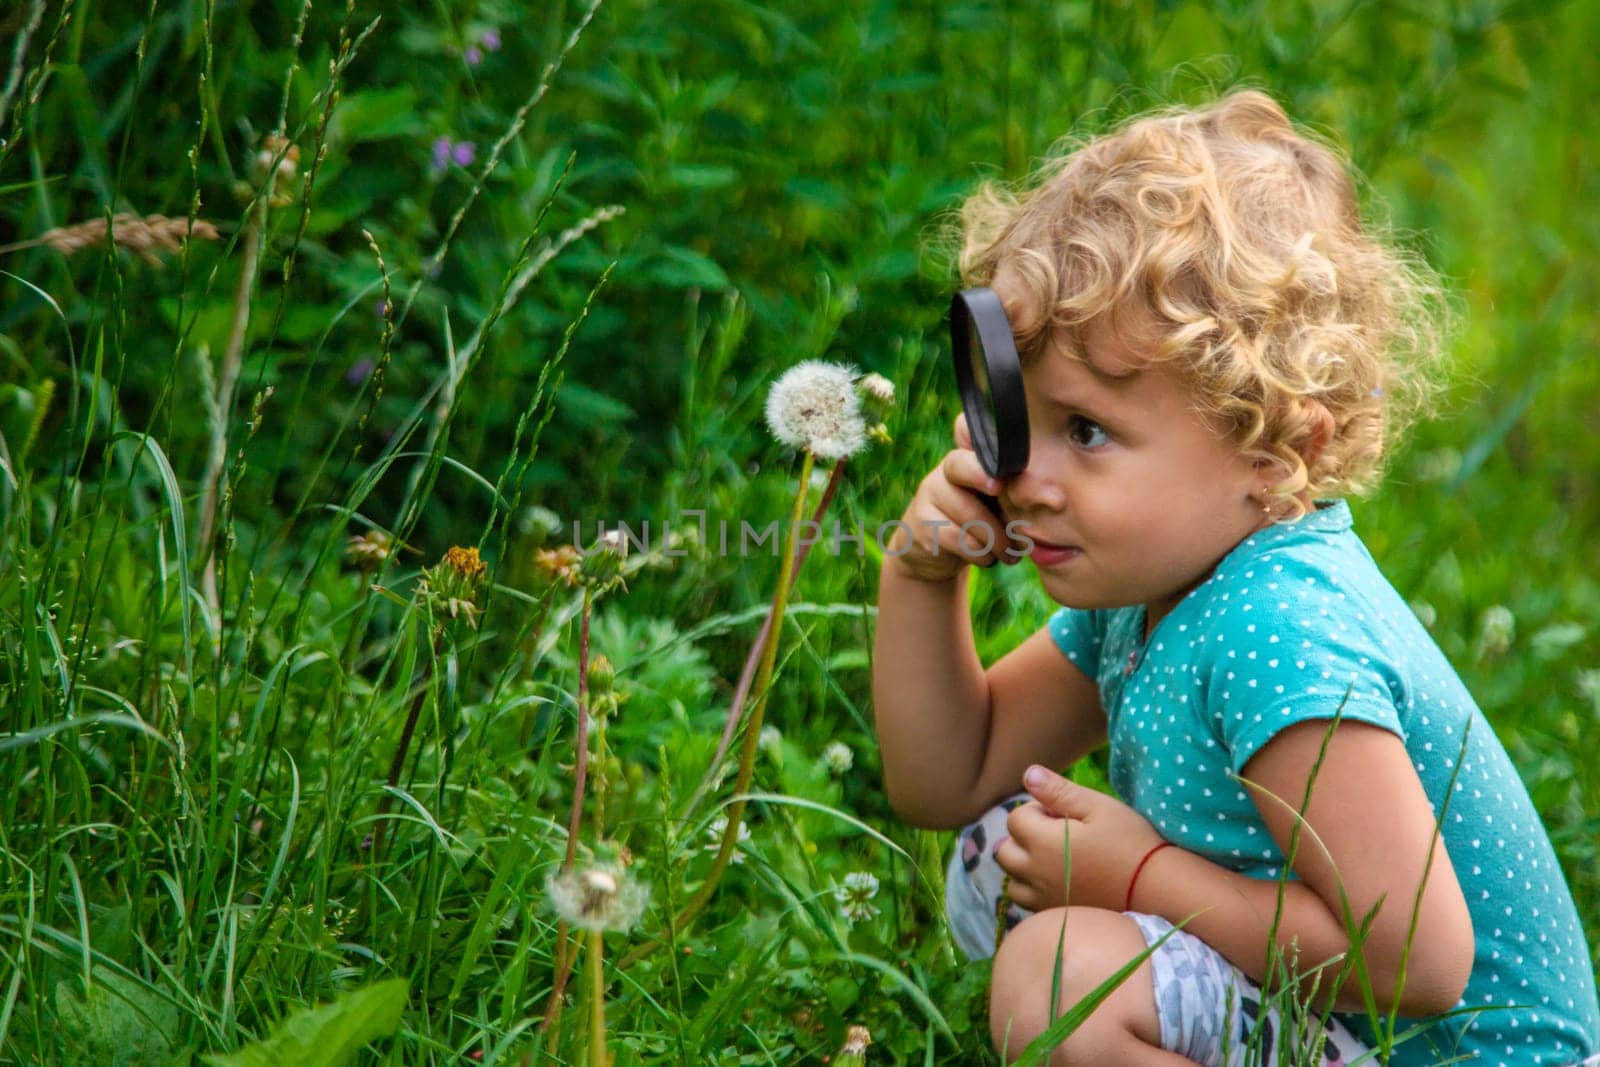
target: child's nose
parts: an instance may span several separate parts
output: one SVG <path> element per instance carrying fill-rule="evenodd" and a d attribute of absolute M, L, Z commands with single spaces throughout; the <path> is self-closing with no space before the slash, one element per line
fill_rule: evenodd
<path fill-rule="evenodd" d="M 1001 498 L 1009 511 L 1046 510 L 1062 510 L 1066 503 L 1065 488 L 1046 455 L 1035 448 L 1030 451 L 1029 461 L 1026 468 L 1003 484 Z"/>

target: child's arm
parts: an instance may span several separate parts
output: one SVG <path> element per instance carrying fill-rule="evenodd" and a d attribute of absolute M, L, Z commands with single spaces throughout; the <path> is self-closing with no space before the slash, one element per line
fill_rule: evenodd
<path fill-rule="evenodd" d="M 1302 969 L 1349 949 L 1340 903 L 1341 881 L 1357 924 L 1383 899 L 1363 950 L 1378 1008 L 1389 1011 L 1403 965 L 1405 984 L 1398 997 L 1401 1015 L 1433 1015 L 1455 1008 L 1468 979 L 1475 954 L 1472 920 L 1442 840 L 1435 840 L 1435 814 L 1400 739 L 1385 729 L 1347 720 L 1336 728 L 1316 776 L 1293 868 L 1302 881 L 1289 883 L 1277 939 L 1280 946 L 1298 938 Z M 1157 852 L 1138 880 L 1133 907 L 1176 921 L 1206 908 L 1184 928 L 1211 945 L 1258 982 L 1263 977 L 1268 933 L 1276 905 L 1278 883 L 1251 879 L 1177 848 Z M 1242 769 L 1265 822 L 1285 856 L 1329 723 L 1310 720 L 1286 728 L 1260 749 Z M 1342 986 L 1335 1004 L 1338 1010 L 1364 1010 L 1359 983 L 1353 976 Z M 1412 936 L 1409 931 L 1423 869 L 1429 871 Z M 1325 991 L 1338 967 L 1328 970 L 1320 988 Z"/>
<path fill-rule="evenodd" d="M 956 447 L 926 476 L 908 507 L 881 571 L 873 678 L 875 714 L 887 791 L 892 806 L 907 822 L 932 828 L 954 828 L 976 819 L 990 805 L 1019 788 L 1021 772 L 1032 762 L 1062 767 L 1104 741 L 1106 724 L 1095 685 L 1057 650 L 1047 631 L 1036 634 L 985 672 L 973 645 L 967 596 L 967 573 L 971 563 L 1002 559 L 1009 542 L 975 492 L 996 492 L 971 449 L 963 420 L 956 420 Z M 960 524 L 976 522 L 990 526 L 992 550 L 979 554 L 963 543 Z"/>
<path fill-rule="evenodd" d="M 976 819 L 987 807 L 1019 789 L 1022 771 L 1033 762 L 1062 767 L 1104 743 L 1106 723 L 1094 684 L 1064 657 L 1046 630 L 1035 634 L 985 672 L 975 652 L 970 626 L 965 572 L 945 582 L 924 581 L 903 573 L 893 558 L 886 561 L 881 575 L 874 663 L 874 703 L 886 788 L 891 805 L 906 822 L 930 828 L 954 828 Z"/>

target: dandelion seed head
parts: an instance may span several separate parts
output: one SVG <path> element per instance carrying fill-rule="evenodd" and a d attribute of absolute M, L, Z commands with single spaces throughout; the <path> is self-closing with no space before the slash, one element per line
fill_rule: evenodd
<path fill-rule="evenodd" d="M 770 430 L 781 443 L 797 449 L 808 449 L 820 460 L 842 460 L 860 450 L 866 444 L 866 431 L 855 386 L 855 369 L 845 365 L 814 360 L 800 363 L 781 376 L 769 392 L 766 405 L 766 417 Z"/>
<path fill-rule="evenodd" d="M 594 866 L 552 875 L 546 882 L 547 899 L 557 915 L 571 925 L 587 930 L 622 931 L 630 928 L 639 920 L 648 902 L 649 888 L 627 875 L 620 867 Z"/>

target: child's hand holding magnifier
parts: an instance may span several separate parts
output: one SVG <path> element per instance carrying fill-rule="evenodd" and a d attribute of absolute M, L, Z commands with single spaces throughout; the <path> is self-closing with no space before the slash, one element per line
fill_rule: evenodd
<path fill-rule="evenodd" d="M 1001 489 L 1001 482 L 985 472 L 974 450 L 964 416 L 958 416 L 955 423 L 956 446 L 924 477 L 886 550 L 912 577 L 926 581 L 948 581 L 970 565 L 990 566 L 996 562 L 1015 563 L 1026 556 L 1020 541 L 1008 537 L 1003 519 L 984 504 L 983 496 L 991 497 Z"/>
<path fill-rule="evenodd" d="M 1005 478 L 1013 477 L 1027 466 L 1028 430 L 1021 372 L 1013 335 L 997 294 L 981 287 L 956 293 L 951 308 L 952 353 L 964 411 L 955 421 L 956 447 L 926 476 L 905 513 L 888 550 L 913 577 L 929 581 L 951 580 L 968 564 L 1016 563 L 1026 556 L 1030 542 L 1012 536 L 996 496 Z"/>

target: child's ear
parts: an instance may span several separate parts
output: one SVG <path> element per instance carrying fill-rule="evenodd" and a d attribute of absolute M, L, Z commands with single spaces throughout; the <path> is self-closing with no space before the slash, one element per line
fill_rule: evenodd
<path fill-rule="evenodd" d="M 1294 444 L 1308 468 L 1317 461 L 1330 443 L 1335 427 L 1335 420 L 1324 404 L 1314 399 L 1301 401 L 1301 409 L 1305 428 Z"/>
<path fill-rule="evenodd" d="M 1304 399 L 1297 403 L 1294 419 L 1298 424 L 1292 437 L 1292 446 L 1308 469 L 1312 466 L 1330 443 L 1335 427 L 1335 420 L 1326 407 L 1317 399 Z M 1282 461 L 1271 459 L 1258 459 L 1253 465 L 1257 470 L 1273 466 L 1282 466 Z"/>

